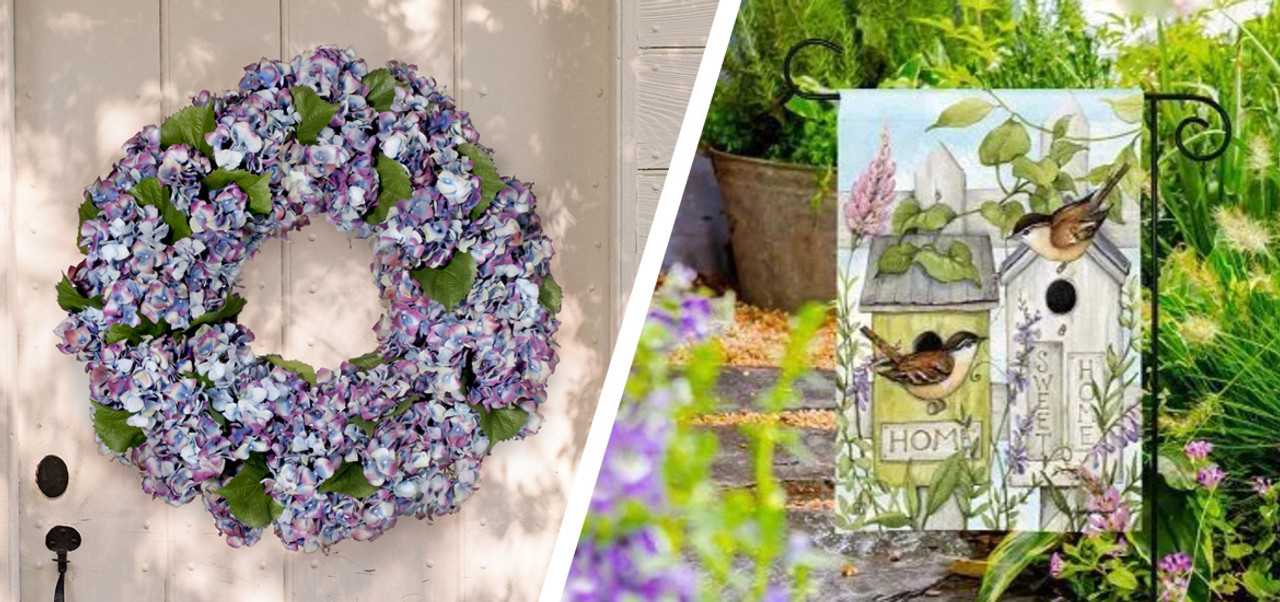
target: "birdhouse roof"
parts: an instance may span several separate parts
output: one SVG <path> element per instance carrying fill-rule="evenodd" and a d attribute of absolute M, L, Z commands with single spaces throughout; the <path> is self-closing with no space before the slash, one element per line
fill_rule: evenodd
<path fill-rule="evenodd" d="M 1102 267 L 1104 271 L 1116 281 L 1123 284 L 1124 278 L 1130 273 L 1130 261 L 1116 245 L 1108 239 L 1104 233 L 1098 231 L 1086 253 L 1086 257 L 1090 258 Z M 1000 269 L 1001 279 L 1006 283 L 1012 282 L 1030 265 L 1039 258 L 1025 243 L 1021 243 L 1007 256 Z"/>
<path fill-rule="evenodd" d="M 919 246 L 930 244 L 944 253 L 957 241 L 967 245 L 971 253 L 971 260 L 977 272 L 980 285 L 970 280 L 945 283 L 928 276 L 920 265 L 913 263 L 906 272 L 899 274 L 881 274 L 876 272 L 880 259 L 886 249 L 899 243 L 899 236 L 881 236 L 873 238 L 868 259 L 868 275 L 862 291 L 860 306 L 863 311 L 876 312 L 973 311 L 986 311 L 995 307 L 999 302 L 998 279 L 995 274 L 990 238 L 984 235 L 917 235 L 904 236 L 901 240 Z"/>

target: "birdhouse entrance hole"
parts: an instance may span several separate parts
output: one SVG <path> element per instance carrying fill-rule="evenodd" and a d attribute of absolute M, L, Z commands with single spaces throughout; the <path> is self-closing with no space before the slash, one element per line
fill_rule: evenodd
<path fill-rule="evenodd" d="M 1077 299 L 1076 289 L 1072 283 L 1066 280 L 1059 279 L 1051 283 L 1046 292 L 1046 305 L 1051 312 L 1058 315 L 1069 313 L 1075 307 Z"/>
<path fill-rule="evenodd" d="M 913 351 L 918 353 L 923 351 L 940 350 L 943 346 L 943 342 L 940 336 L 934 331 L 927 331 L 917 336 L 913 344 Z"/>

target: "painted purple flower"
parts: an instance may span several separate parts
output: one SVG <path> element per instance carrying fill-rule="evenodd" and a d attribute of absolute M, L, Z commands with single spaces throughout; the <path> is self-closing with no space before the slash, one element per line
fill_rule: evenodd
<path fill-rule="evenodd" d="M 1197 480 L 1200 485 L 1211 491 L 1215 490 L 1225 477 L 1225 473 L 1216 465 L 1210 465 L 1199 470 L 1197 474 Z"/>
<path fill-rule="evenodd" d="M 1195 460 L 1202 460 L 1208 457 L 1213 449 L 1213 443 L 1202 440 L 1189 441 L 1185 446 L 1184 450 L 1189 459 Z"/>
<path fill-rule="evenodd" d="M 887 127 L 882 131 L 879 149 L 867 167 L 859 176 L 850 195 L 850 199 L 845 204 L 845 222 L 856 240 L 879 233 L 889 215 L 889 210 L 894 200 L 894 176 L 896 167 L 891 154 L 889 132 Z"/>

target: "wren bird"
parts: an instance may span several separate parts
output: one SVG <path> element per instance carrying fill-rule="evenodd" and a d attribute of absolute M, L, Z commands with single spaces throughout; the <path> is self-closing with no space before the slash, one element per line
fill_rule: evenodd
<path fill-rule="evenodd" d="M 1129 169 L 1129 164 L 1125 163 L 1107 179 L 1103 186 L 1080 199 L 1065 204 L 1049 215 L 1034 212 L 1023 215 L 1016 223 L 1009 238 L 1021 239 L 1038 255 L 1049 261 L 1067 264 L 1082 257 L 1090 246 L 1094 237 L 1106 219 L 1111 208 L 1107 201 L 1116 186 Z"/>
<path fill-rule="evenodd" d="M 904 354 L 868 327 L 863 325 L 861 331 L 877 349 L 880 356 L 873 365 L 876 374 L 899 384 L 911 395 L 927 403 L 926 411 L 931 415 L 938 414 L 946 408 L 946 398 L 956 391 L 968 377 L 974 365 L 979 346 L 987 338 L 968 331 L 959 331 L 948 338 L 941 348 L 925 350 Z"/>

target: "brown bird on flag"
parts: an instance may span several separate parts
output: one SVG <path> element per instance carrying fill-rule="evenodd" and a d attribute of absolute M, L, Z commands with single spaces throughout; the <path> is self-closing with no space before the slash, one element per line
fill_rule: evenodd
<path fill-rule="evenodd" d="M 911 395 L 927 403 L 926 411 L 931 415 L 940 413 L 946 406 L 946 398 L 956 391 L 968 377 L 974 365 L 979 345 L 987 338 L 968 331 L 959 331 L 949 337 L 939 349 L 930 349 L 904 354 L 868 327 L 864 325 L 860 330 L 878 350 L 878 357 L 873 365 L 876 374 L 899 384 Z"/>

